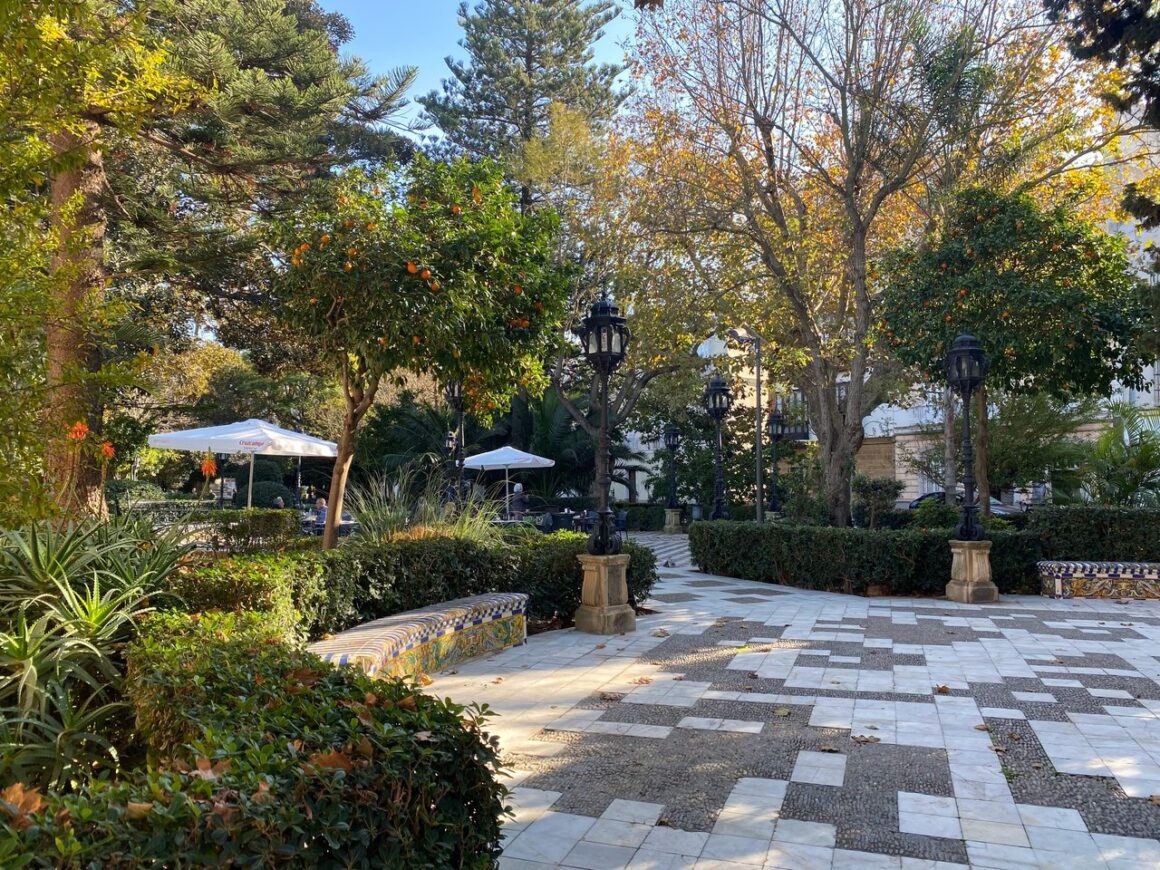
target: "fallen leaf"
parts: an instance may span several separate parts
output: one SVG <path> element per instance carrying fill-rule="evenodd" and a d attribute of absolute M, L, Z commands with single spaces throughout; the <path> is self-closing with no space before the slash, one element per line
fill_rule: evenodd
<path fill-rule="evenodd" d="M 36 789 L 26 789 L 22 783 L 15 783 L 7 787 L 0 795 L 0 799 L 4 801 L 3 809 L 12 819 L 12 825 L 19 830 L 23 830 L 33 825 L 33 821 L 27 816 L 39 812 L 44 806 L 43 798 Z"/>
<path fill-rule="evenodd" d="M 250 796 L 251 802 L 258 803 L 264 803 L 273 800 L 268 783 L 263 780 L 259 782 L 257 790 Z"/>
<path fill-rule="evenodd" d="M 938 685 L 934 687 L 935 692 L 939 694 L 949 694 L 950 690 L 948 686 L 944 685 Z"/>
<path fill-rule="evenodd" d="M 126 811 L 126 817 L 131 820 L 139 820 L 145 817 L 151 812 L 154 807 L 154 802 L 138 802 L 128 801 Z"/>
<path fill-rule="evenodd" d="M 593 648 L 596 649 L 604 649 L 606 648 L 606 644 L 600 643 L 602 644 L 598 644 Z"/>
<path fill-rule="evenodd" d="M 879 737 L 870 735 L 852 735 L 852 739 L 859 744 L 872 744 L 881 742 Z"/>
<path fill-rule="evenodd" d="M 975 730 L 987 732 L 991 730 L 990 726 L 984 723 L 985 724 L 979 724 L 974 726 Z"/>
<path fill-rule="evenodd" d="M 1155 805 L 1160 805 L 1160 794 L 1155 794 L 1150 797 L 1150 802 Z"/>
<path fill-rule="evenodd" d="M 784 717 L 791 715 L 791 709 L 787 707 L 778 707 L 780 708 L 775 708 L 773 712 L 775 716 Z"/>
<path fill-rule="evenodd" d="M 216 780 L 221 774 L 229 770 L 231 765 L 230 760 L 226 759 L 214 764 L 207 758 L 203 757 L 197 759 L 196 764 L 197 769 L 190 771 L 190 776 L 208 781 Z"/>
<path fill-rule="evenodd" d="M 666 637 L 670 636 L 670 632 L 664 628 L 657 628 L 651 632 L 651 635 L 655 637 Z"/>
<path fill-rule="evenodd" d="M 646 685 L 652 683 L 652 678 L 647 676 L 639 676 L 630 681 L 631 684 L 638 685 Z"/>
<path fill-rule="evenodd" d="M 749 679 L 759 679 L 759 674 L 755 672 L 752 672 L 747 675 Z"/>
<path fill-rule="evenodd" d="M 421 686 L 430 686 L 433 682 L 432 678 L 425 674 L 417 674 L 417 680 Z"/>
<path fill-rule="evenodd" d="M 599 696 L 600 700 L 612 702 L 619 701 L 623 698 L 623 694 L 621 693 L 602 692 Z"/>
<path fill-rule="evenodd" d="M 836 747 L 829 744 L 824 744 L 818 747 L 818 751 L 826 753 L 838 753 L 841 751 Z"/>
<path fill-rule="evenodd" d="M 752 692 L 754 691 L 754 687 L 749 685 L 746 685 L 741 687 L 741 691 L 746 692 Z"/>
<path fill-rule="evenodd" d="M 491 681 L 494 684 L 500 684 L 504 682 L 504 678 L 502 677 L 497 677 Z"/>

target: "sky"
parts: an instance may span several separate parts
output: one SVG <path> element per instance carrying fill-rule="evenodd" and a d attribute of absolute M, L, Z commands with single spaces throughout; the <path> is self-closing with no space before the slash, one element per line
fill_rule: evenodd
<path fill-rule="evenodd" d="M 444 59 L 448 54 L 462 58 L 465 54 L 458 44 L 464 34 L 458 23 L 459 0 L 319 0 L 321 7 L 344 14 L 350 21 L 355 32 L 354 39 L 344 47 L 344 51 L 362 57 L 372 72 L 383 73 L 398 66 L 415 66 L 419 69 L 417 81 L 409 93 L 412 98 L 440 88 L 442 79 L 449 75 Z M 606 35 L 596 45 L 596 59 L 600 62 L 621 62 L 623 51 L 619 44 L 631 33 L 631 16 L 623 14 L 606 29 Z M 411 105 L 407 117 L 417 114 L 418 107 Z M 620 0 L 621 7 L 631 5 Z"/>

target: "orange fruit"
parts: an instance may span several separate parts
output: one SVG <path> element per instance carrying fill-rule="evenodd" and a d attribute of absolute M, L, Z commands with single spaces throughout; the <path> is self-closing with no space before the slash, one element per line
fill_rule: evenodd
<path fill-rule="evenodd" d="M 452 355 L 454 359 L 459 359 L 461 355 L 461 352 L 457 349 L 453 349 L 452 351 Z"/>
<path fill-rule="evenodd" d="M 518 284 L 514 286 L 513 291 L 517 296 L 522 294 L 523 290 L 522 286 Z"/>
<path fill-rule="evenodd" d="M 418 270 L 417 264 L 409 260 L 406 264 L 406 271 L 411 274 L 415 274 Z"/>
<path fill-rule="evenodd" d="M 452 214 L 457 215 L 461 214 L 462 209 L 460 205 L 454 204 L 451 208 Z"/>
<path fill-rule="evenodd" d="M 438 292 L 441 288 L 441 284 L 437 281 L 430 281 L 429 286 L 432 292 Z"/>
<path fill-rule="evenodd" d="M 968 293 L 969 292 L 965 289 L 960 289 L 957 294 L 961 297 L 965 297 Z"/>
<path fill-rule="evenodd" d="M 537 301 L 535 304 L 536 311 L 543 314 L 544 307 L 542 302 Z"/>
<path fill-rule="evenodd" d="M 431 270 L 424 268 L 419 274 L 422 279 L 426 280 L 431 277 Z"/>
<path fill-rule="evenodd" d="M 347 249 L 347 256 L 353 258 L 357 253 L 357 249 L 353 246 Z"/>
<path fill-rule="evenodd" d="M 379 337 L 377 341 L 379 345 L 385 345 L 386 343 L 386 338 L 384 337 Z"/>
<path fill-rule="evenodd" d="M 949 323 L 953 320 L 952 315 L 949 314 L 944 317 L 945 322 Z"/>
<path fill-rule="evenodd" d="M 348 198 L 344 195 L 338 197 L 338 204 L 344 205 L 348 203 Z"/>
<path fill-rule="evenodd" d="M 366 225 L 366 229 L 369 231 L 373 231 L 377 228 L 377 224 L 373 222 L 368 222 Z"/>
<path fill-rule="evenodd" d="M 353 264 L 349 261 L 343 264 L 343 268 L 344 272 L 350 272 L 353 268 Z"/>
<path fill-rule="evenodd" d="M 311 298 L 310 297 L 309 302 L 310 305 L 314 305 L 318 302 L 317 298 Z"/>
<path fill-rule="evenodd" d="M 306 251 L 310 249 L 312 245 L 308 242 L 303 242 L 301 246 L 301 251 Z"/>
<path fill-rule="evenodd" d="M 421 343 L 421 339 L 418 335 L 414 335 L 412 336 L 413 344 L 417 345 Z"/>
<path fill-rule="evenodd" d="M 354 225 L 354 221 L 349 219 L 345 221 L 344 222 L 344 226 L 348 229 L 352 228 Z"/>
<path fill-rule="evenodd" d="M 323 246 L 331 240 L 331 236 L 328 234 L 323 234 L 320 238 L 320 242 Z"/>
<path fill-rule="evenodd" d="M 1003 311 L 1001 315 L 1002 318 L 1009 318 L 1009 311 Z"/>

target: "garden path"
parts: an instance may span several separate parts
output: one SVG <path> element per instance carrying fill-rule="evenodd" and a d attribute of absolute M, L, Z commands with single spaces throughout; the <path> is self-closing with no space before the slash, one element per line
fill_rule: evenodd
<path fill-rule="evenodd" d="M 639 535 L 658 555 L 661 579 L 634 634 L 603 638 L 568 630 L 535 635 L 526 645 L 472 661 L 437 677 L 430 691 L 461 701 L 487 702 L 500 715 L 490 724 L 512 769 L 514 820 L 505 825 L 504 870 L 692 868 L 696 870 L 857 870 L 973 867 L 1154 870 L 1160 862 L 1160 753 L 1160 602 L 1064 601 L 1012 595 L 996 605 L 970 606 L 929 599 L 861 598 L 704 575 L 691 568 L 684 537 Z"/>

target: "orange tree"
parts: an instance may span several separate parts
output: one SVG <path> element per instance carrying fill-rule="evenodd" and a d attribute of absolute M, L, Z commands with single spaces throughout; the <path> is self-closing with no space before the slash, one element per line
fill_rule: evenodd
<path fill-rule="evenodd" d="M 951 342 L 958 333 L 973 333 L 982 343 L 990 363 L 987 385 L 979 394 L 978 462 L 980 493 L 986 491 L 986 387 L 1012 394 L 1047 394 L 1057 398 L 1110 394 L 1114 383 L 1139 384 L 1147 358 L 1139 344 L 1147 319 L 1140 280 L 1132 272 L 1123 235 L 1107 233 L 1061 206 L 1043 208 L 1024 193 L 1003 194 L 976 187 L 962 192 L 956 199 L 944 229 L 932 244 L 886 257 L 887 288 L 880 302 L 880 327 L 887 346 L 901 362 L 918 370 L 925 379 L 939 384 L 945 379 L 944 360 Z"/>
<path fill-rule="evenodd" d="M 323 546 L 333 546 L 359 426 L 383 380 L 410 371 L 430 373 L 442 382 L 462 379 L 468 408 L 484 419 L 504 407 L 517 387 L 536 391 L 545 384 L 543 362 L 558 334 L 565 304 L 566 278 L 551 265 L 552 242 L 558 222 L 550 210 L 521 215 L 515 191 L 504 183 L 501 166 L 492 162 L 442 164 L 419 157 L 402 169 L 374 174 L 351 172 L 341 177 L 326 196 L 280 229 L 279 257 L 283 266 L 277 285 L 279 315 L 304 333 L 333 364 L 345 397 L 345 412 L 331 488 Z"/>

